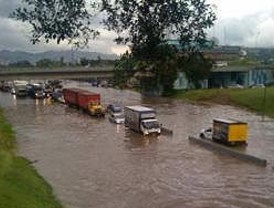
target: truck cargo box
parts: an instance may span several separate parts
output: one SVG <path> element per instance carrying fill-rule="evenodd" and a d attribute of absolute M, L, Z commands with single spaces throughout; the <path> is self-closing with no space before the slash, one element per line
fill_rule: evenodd
<path fill-rule="evenodd" d="M 125 125 L 129 127 L 131 129 L 135 131 L 140 132 L 146 135 L 154 133 L 160 134 L 161 130 L 158 122 L 156 118 L 156 113 L 154 109 L 143 106 L 135 105 L 137 106 L 126 106 L 124 110 L 125 110 Z"/>
<path fill-rule="evenodd" d="M 78 106 L 78 93 L 84 91 L 84 90 L 76 88 L 64 88 L 63 91 L 64 98 L 66 103 L 70 105 L 73 105 Z"/>
<path fill-rule="evenodd" d="M 156 116 L 155 110 L 144 106 L 135 105 L 137 106 L 126 106 L 125 109 L 125 121 L 127 126 L 136 131 L 140 131 L 140 123 L 142 119 L 144 119 L 155 118 Z"/>
<path fill-rule="evenodd" d="M 212 137 L 214 140 L 223 142 L 229 144 L 246 143 L 247 141 L 247 123 L 235 120 L 219 119 L 214 119 L 213 122 L 213 133 Z"/>
<path fill-rule="evenodd" d="M 88 106 L 88 104 L 93 102 L 99 104 L 100 102 L 100 94 L 87 91 L 82 91 L 84 92 L 78 92 L 78 106 L 83 109 L 87 110 Z"/>
<path fill-rule="evenodd" d="M 75 106 L 78 108 L 82 109 L 91 115 L 97 115 L 104 116 L 105 112 L 104 108 L 101 106 L 100 101 L 100 94 L 81 89 L 75 88 L 65 88 L 63 91 L 65 103 L 66 103 L 71 106 Z"/>

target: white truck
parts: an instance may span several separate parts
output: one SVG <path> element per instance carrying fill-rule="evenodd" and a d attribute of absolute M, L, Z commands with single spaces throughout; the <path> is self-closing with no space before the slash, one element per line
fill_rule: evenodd
<path fill-rule="evenodd" d="M 20 97 L 27 96 L 27 86 L 28 82 L 26 81 L 16 80 L 13 82 L 13 86 L 14 94 Z"/>
<path fill-rule="evenodd" d="M 155 133 L 160 134 L 161 132 L 161 127 L 159 123 L 156 118 L 156 113 L 154 109 L 138 105 L 134 105 L 136 106 L 126 106 L 124 110 L 125 116 L 125 125 L 127 126 L 134 131 L 142 133 L 143 135 L 147 135 Z"/>

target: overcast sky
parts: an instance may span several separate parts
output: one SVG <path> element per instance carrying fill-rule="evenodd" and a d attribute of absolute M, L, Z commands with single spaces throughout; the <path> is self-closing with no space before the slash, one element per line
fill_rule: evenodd
<path fill-rule="evenodd" d="M 219 40 L 219 44 L 236 45 L 256 47 L 274 47 L 274 0 L 207 0 L 214 5 L 218 19 L 215 25 L 209 32 L 209 37 L 215 37 Z M 29 40 L 30 36 L 28 25 L 9 19 L 8 16 L 12 11 L 20 5 L 21 0 L 0 0 L 0 50 L 19 50 L 31 52 L 39 52 L 49 50 L 59 50 L 70 49 L 70 45 L 64 44 L 57 45 L 57 43 L 32 45 Z M 101 36 L 95 41 L 91 41 L 87 50 L 96 52 L 111 53 L 119 54 L 123 51 L 123 47 L 118 47 L 113 41 L 113 34 L 105 31 L 101 31 Z"/>

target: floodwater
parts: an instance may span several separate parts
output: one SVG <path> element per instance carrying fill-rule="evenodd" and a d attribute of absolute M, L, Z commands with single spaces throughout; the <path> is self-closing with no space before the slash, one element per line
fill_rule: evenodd
<path fill-rule="evenodd" d="M 77 110 L 61 104 L 52 104 L 47 101 L 28 99 L 16 99 L 10 94 L 0 93 L 1 102 L 6 116 L 12 124 L 17 134 L 19 153 L 29 159 L 41 174 L 52 186 L 56 195 L 62 202 L 66 208 L 178 208 L 186 207 L 203 208 L 274 208 L 274 121 L 268 118 L 263 123 L 260 116 L 230 106 L 202 106 L 187 104 L 182 102 L 160 98 L 144 98 L 135 92 L 118 90 L 107 88 L 92 88 L 89 84 L 70 82 L 67 86 L 77 86 L 101 93 L 103 104 L 118 103 L 122 105 L 143 104 L 155 108 L 158 114 L 158 118 L 165 128 L 173 129 L 173 135 L 164 135 L 146 138 L 120 125 L 110 123 L 107 118 L 93 118 Z M 192 143 L 188 139 L 188 135 L 197 135 L 201 129 L 212 126 L 212 118 L 233 118 L 248 122 L 249 130 L 249 143 L 245 151 L 252 154 L 268 160 L 269 164 L 266 168 L 261 167 L 219 154 Z"/>

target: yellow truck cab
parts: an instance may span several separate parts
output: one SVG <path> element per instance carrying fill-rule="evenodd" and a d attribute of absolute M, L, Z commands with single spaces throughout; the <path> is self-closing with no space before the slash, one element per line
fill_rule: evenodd
<path fill-rule="evenodd" d="M 88 110 L 91 115 L 100 116 L 104 116 L 105 114 L 105 110 L 101 104 L 96 102 L 90 102 L 88 105 Z"/>
<path fill-rule="evenodd" d="M 212 138 L 214 141 L 218 141 L 229 145 L 246 144 L 247 144 L 247 142 L 248 126 L 246 122 L 236 121 L 238 120 L 224 119 L 214 119 L 213 122 L 213 131 Z"/>

